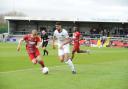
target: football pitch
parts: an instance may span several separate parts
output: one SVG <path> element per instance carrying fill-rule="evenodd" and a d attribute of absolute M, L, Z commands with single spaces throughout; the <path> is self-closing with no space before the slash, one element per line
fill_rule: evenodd
<path fill-rule="evenodd" d="M 89 49 L 92 51 L 91 54 L 76 54 L 74 59 L 73 61 L 77 70 L 77 74 L 75 75 L 72 74 L 68 66 L 64 63 L 60 63 L 57 56 L 57 49 L 53 50 L 51 46 L 49 45 L 47 49 L 49 50 L 49 55 L 47 56 L 43 56 L 44 61 L 46 65 L 49 69 L 49 74 L 45 75 L 41 72 L 40 65 L 34 65 L 31 63 L 25 50 L 25 45 L 22 45 L 20 52 L 16 52 L 17 43 L 0 43 L 0 89 L 128 89 L 128 49 L 126 48 L 95 48 L 83 47 L 82 45 L 81 49 Z M 41 48 L 40 51 L 42 55 L 43 53 L 42 49 Z"/>

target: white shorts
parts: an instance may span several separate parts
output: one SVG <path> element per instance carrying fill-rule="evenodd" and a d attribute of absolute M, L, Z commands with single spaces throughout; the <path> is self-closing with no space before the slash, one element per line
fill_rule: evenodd
<path fill-rule="evenodd" d="M 64 44 L 63 49 L 58 48 L 58 56 L 61 56 L 67 53 L 70 53 L 69 45 L 65 45 Z"/>

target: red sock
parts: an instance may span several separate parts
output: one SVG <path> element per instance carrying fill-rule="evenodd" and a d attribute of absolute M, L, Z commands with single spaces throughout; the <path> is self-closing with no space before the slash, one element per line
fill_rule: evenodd
<path fill-rule="evenodd" d="M 45 67 L 44 62 L 42 61 L 37 62 L 43 67 Z"/>

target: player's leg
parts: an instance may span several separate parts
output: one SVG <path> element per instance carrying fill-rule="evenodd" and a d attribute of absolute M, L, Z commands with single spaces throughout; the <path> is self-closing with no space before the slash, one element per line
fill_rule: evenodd
<path fill-rule="evenodd" d="M 44 53 L 45 56 L 45 52 L 48 56 L 48 52 L 45 46 Z"/>
<path fill-rule="evenodd" d="M 44 56 L 45 54 L 46 52 L 48 56 L 48 51 L 46 49 L 48 42 L 43 42 L 42 46 L 43 50 L 44 55 L 43 53 Z"/>
<path fill-rule="evenodd" d="M 43 71 L 45 67 L 44 62 L 42 59 L 41 55 L 39 55 L 36 57 L 38 64 L 40 64 L 42 68 L 40 69 Z M 44 73 L 44 74 L 48 74 L 48 71 Z"/>
<path fill-rule="evenodd" d="M 80 51 L 79 47 L 81 47 L 77 44 L 74 44 L 72 52 L 71 59 L 73 60 L 74 57 L 76 52 L 78 53 L 79 49 Z"/>
<path fill-rule="evenodd" d="M 69 53 L 65 53 L 64 58 L 65 56 L 65 63 L 68 64 L 69 68 L 70 67 L 73 74 L 76 74 L 76 71 L 73 63 L 69 57 Z"/>
<path fill-rule="evenodd" d="M 75 74 L 76 74 L 76 71 L 74 65 L 69 56 L 70 50 L 69 52 L 69 47 L 68 46 L 64 48 L 64 55 L 65 63 L 68 64 L 71 69 L 72 73 Z"/>
<path fill-rule="evenodd" d="M 29 57 L 33 64 L 36 64 L 37 62 L 36 57 L 35 59 L 35 54 L 33 53 L 28 53 Z"/>
<path fill-rule="evenodd" d="M 46 51 L 44 50 L 46 50 L 45 46 L 41 47 L 43 48 L 43 56 L 45 56 Z"/>
<path fill-rule="evenodd" d="M 63 49 L 58 49 L 58 53 L 59 59 L 61 62 L 64 62 L 64 53 Z"/>
<path fill-rule="evenodd" d="M 43 55 L 45 55 L 45 42 L 43 42 L 42 47 L 43 51 Z"/>
<path fill-rule="evenodd" d="M 38 64 L 40 64 L 42 68 L 41 70 L 44 70 L 45 66 L 44 61 L 43 61 L 38 49 L 37 49 L 35 54 L 36 56 L 36 57 Z M 44 73 L 47 74 L 48 74 L 48 70 L 47 72 Z"/>
<path fill-rule="evenodd" d="M 75 51 L 72 51 L 71 60 L 73 60 L 75 53 Z"/>
<path fill-rule="evenodd" d="M 47 54 L 48 56 L 48 50 L 46 48 L 48 44 L 48 41 L 46 41 L 44 47 L 45 45 L 45 49 L 44 50 Z"/>
<path fill-rule="evenodd" d="M 41 57 L 41 55 L 38 55 L 36 58 L 38 63 L 40 64 L 43 69 L 45 67 L 44 62 Z"/>
<path fill-rule="evenodd" d="M 77 53 L 86 53 L 90 54 L 90 50 L 81 50 L 77 51 Z"/>
<path fill-rule="evenodd" d="M 64 62 L 69 65 L 69 66 L 75 75 L 76 72 L 73 64 L 71 60 L 70 58 L 69 60 L 69 50 L 65 51 L 67 50 L 63 50 L 66 48 L 62 49 L 58 49 L 58 53 L 60 61 L 62 62 L 66 61 Z"/>
<path fill-rule="evenodd" d="M 80 50 L 80 46 L 79 46 L 75 49 L 77 49 L 77 53 L 86 53 L 90 54 L 90 50 Z"/>
<path fill-rule="evenodd" d="M 75 47 L 74 46 L 72 52 L 71 57 L 71 59 L 72 61 L 75 55 L 76 50 L 77 51 Z"/>
<path fill-rule="evenodd" d="M 37 48 L 35 54 L 37 62 L 41 65 L 42 68 L 46 67 L 45 66 L 41 56 L 39 50 Z"/>

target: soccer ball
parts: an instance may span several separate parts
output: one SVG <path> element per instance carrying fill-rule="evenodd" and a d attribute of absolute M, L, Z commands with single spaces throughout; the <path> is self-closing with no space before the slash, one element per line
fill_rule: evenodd
<path fill-rule="evenodd" d="M 48 67 L 44 67 L 42 70 L 42 71 L 44 74 L 48 74 L 49 70 Z"/>

